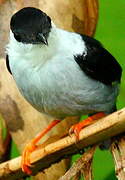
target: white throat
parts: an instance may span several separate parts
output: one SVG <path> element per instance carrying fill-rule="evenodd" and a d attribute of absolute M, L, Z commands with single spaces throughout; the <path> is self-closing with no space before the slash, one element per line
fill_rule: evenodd
<path fill-rule="evenodd" d="M 9 56 L 10 61 L 15 61 L 16 64 L 19 58 L 21 60 L 19 61 L 24 61 L 27 63 L 25 64 L 30 63 L 33 67 L 42 65 L 46 62 L 58 58 L 59 61 L 62 61 L 62 57 L 64 59 L 71 59 L 75 57 L 73 55 L 79 54 L 83 54 L 83 52 L 86 52 L 86 48 L 85 44 L 80 35 L 79 35 L 75 33 L 68 32 L 64 30 L 57 28 L 52 22 L 52 26 L 50 34 L 49 32 L 48 42 L 48 46 L 47 46 L 44 44 L 35 45 L 33 44 L 25 44 L 17 41 L 14 37 L 13 33 L 10 30 L 10 41 L 6 49 Z"/>
<path fill-rule="evenodd" d="M 19 42 L 15 39 L 13 34 L 11 30 L 10 31 L 10 39 L 9 43 L 6 48 L 7 54 L 9 54 L 9 56 L 12 56 L 18 58 L 26 59 L 26 60 L 31 62 L 34 65 L 38 65 L 39 63 L 41 64 L 45 62 L 45 61 L 49 59 L 54 55 L 57 50 L 58 46 L 58 31 L 56 27 L 54 25 L 51 29 L 51 31 L 48 38 L 48 46 L 47 46 L 44 44 L 35 44 L 37 45 L 31 44 L 25 44 L 21 42 Z"/>

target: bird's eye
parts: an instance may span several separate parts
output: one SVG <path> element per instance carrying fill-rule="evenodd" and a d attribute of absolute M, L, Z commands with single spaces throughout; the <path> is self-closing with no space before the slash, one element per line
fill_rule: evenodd
<path fill-rule="evenodd" d="M 15 39 L 19 42 L 21 41 L 21 38 L 19 34 L 15 33 L 14 34 Z"/>

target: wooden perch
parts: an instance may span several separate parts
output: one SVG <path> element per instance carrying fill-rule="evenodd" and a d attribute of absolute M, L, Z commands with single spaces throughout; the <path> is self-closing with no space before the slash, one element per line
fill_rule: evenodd
<path fill-rule="evenodd" d="M 33 173 L 35 174 L 39 171 L 43 170 L 51 165 L 56 162 L 60 161 L 60 160 L 78 152 L 83 149 L 83 148 L 93 144 L 98 143 L 104 140 L 117 135 L 125 131 L 125 108 L 122 109 L 108 116 L 97 121 L 91 125 L 83 129 L 80 134 L 80 139 L 76 144 L 76 140 L 74 135 L 71 136 L 73 137 L 67 136 L 53 143 L 47 145 L 38 149 L 31 154 L 31 163 L 35 163 L 34 164 L 32 168 Z M 21 157 L 17 157 L 19 158 L 16 158 L 1 164 L 0 167 L 0 180 L 12 180 L 23 177 L 26 175 L 21 171 Z"/>

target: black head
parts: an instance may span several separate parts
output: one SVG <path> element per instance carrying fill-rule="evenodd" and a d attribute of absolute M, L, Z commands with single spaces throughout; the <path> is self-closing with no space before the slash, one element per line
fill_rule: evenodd
<path fill-rule="evenodd" d="M 12 16 L 10 24 L 10 27 L 13 33 L 15 38 L 18 42 L 22 42 L 28 44 L 38 44 L 43 43 L 47 45 L 48 44 L 47 39 L 51 30 L 51 21 L 50 17 L 45 14 L 45 13 L 38 9 L 31 7 L 27 7 L 20 10 Z"/>

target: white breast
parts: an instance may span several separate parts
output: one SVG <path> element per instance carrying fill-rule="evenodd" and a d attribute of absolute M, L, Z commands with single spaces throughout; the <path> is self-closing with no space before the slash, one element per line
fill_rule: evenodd
<path fill-rule="evenodd" d="M 49 38 L 49 47 L 34 45 L 24 45 L 21 43 L 15 42 L 12 37 L 7 49 L 9 57 L 10 65 L 14 78 L 21 92 L 26 99 L 37 109 L 42 112 L 44 112 L 56 117 L 61 118 L 66 116 L 90 113 L 94 111 L 99 111 L 105 110 L 113 105 L 116 93 L 113 89 L 106 86 L 99 82 L 93 80 L 88 77 L 82 72 L 77 64 L 74 59 L 73 55 L 78 54 L 82 54 L 86 50 L 84 43 L 81 39 L 80 36 L 60 30 L 59 29 L 57 39 L 55 42 L 55 33 L 51 34 Z M 61 39 L 58 37 L 62 37 Z"/>

